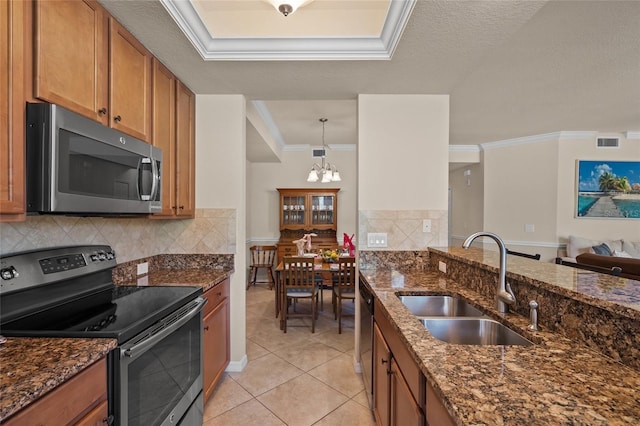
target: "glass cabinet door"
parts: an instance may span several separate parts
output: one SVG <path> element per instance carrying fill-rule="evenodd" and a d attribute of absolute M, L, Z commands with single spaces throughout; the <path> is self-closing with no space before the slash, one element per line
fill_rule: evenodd
<path fill-rule="evenodd" d="M 282 209 L 283 225 L 304 225 L 305 219 L 305 196 L 283 196 L 282 205 Z"/>
<path fill-rule="evenodd" d="M 334 224 L 335 220 L 334 205 L 335 205 L 334 201 L 335 197 L 332 195 L 311 195 L 311 225 L 329 225 Z"/>

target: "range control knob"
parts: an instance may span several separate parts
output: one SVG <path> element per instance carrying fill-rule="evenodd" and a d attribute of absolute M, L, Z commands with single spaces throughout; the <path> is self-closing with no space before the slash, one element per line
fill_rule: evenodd
<path fill-rule="evenodd" d="M 9 267 L 1 270 L 0 271 L 0 277 L 4 280 L 9 280 L 18 277 L 19 275 L 18 271 L 12 266 Z"/>
<path fill-rule="evenodd" d="M 98 257 L 100 261 L 103 261 L 107 259 L 105 258 L 107 258 L 105 253 L 103 252 L 98 252 Z"/>

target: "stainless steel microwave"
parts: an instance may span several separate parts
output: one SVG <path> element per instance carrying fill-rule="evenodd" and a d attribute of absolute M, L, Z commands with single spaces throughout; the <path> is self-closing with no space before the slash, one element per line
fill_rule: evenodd
<path fill-rule="evenodd" d="M 161 211 L 161 169 L 162 153 L 160 149 L 133 137 L 129 136 L 54 104 L 36 103 L 27 103 L 26 118 L 26 177 L 27 213 L 57 213 L 71 215 L 108 215 L 152 213 Z"/>

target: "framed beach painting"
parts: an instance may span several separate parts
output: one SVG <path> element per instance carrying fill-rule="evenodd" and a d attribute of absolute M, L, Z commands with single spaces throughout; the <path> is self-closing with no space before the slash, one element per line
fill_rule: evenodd
<path fill-rule="evenodd" d="M 640 161 L 605 161 L 577 160 L 577 186 L 576 217 L 583 218 L 603 218 L 640 219 Z"/>

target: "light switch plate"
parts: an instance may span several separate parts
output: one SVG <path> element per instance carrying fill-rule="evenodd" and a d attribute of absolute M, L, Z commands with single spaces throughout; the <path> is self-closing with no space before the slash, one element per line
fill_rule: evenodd
<path fill-rule="evenodd" d="M 424 219 L 423 222 L 423 227 L 422 231 L 425 233 L 430 233 L 432 228 L 431 225 L 432 225 L 431 220 L 432 219 Z"/>
<path fill-rule="evenodd" d="M 367 233 L 367 244 L 369 248 L 382 248 L 387 247 L 387 233 Z"/>
<path fill-rule="evenodd" d="M 144 262 L 137 265 L 137 275 L 144 275 L 148 273 L 148 262 Z"/>

